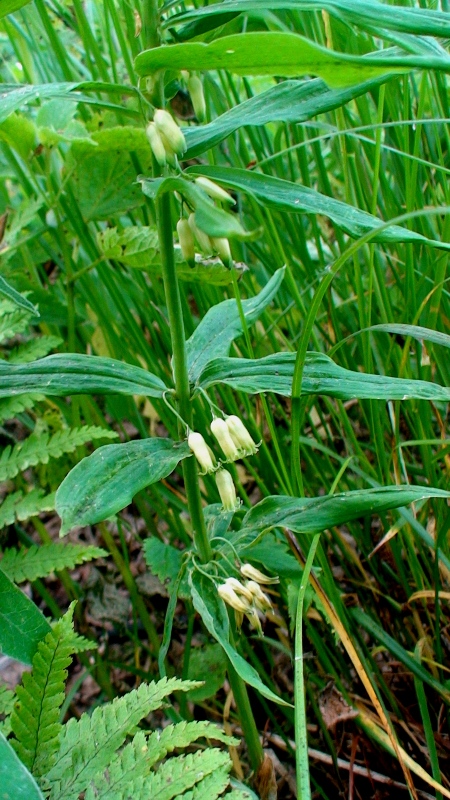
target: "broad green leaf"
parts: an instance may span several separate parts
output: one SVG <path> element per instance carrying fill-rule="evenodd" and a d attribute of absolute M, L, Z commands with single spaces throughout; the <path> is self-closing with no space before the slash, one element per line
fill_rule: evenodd
<path fill-rule="evenodd" d="M 24 663 L 30 665 L 39 641 L 50 631 L 50 626 L 46 619 L 34 603 L 17 587 L 9 579 L 0 568 L 0 652 Z"/>
<path fill-rule="evenodd" d="M 225 655 L 222 647 L 218 644 L 209 644 L 203 647 L 194 647 L 191 651 L 189 661 L 188 680 L 203 681 L 203 685 L 189 692 L 187 696 L 193 703 L 199 703 L 215 695 L 223 686 L 225 678 L 227 664 Z"/>
<path fill-rule="evenodd" d="M 2 733 L 0 731 L 0 778 L 1 794 L 2 800 L 45 800 L 33 777 L 20 760 L 11 746 Z"/>
<path fill-rule="evenodd" d="M 236 671 L 244 681 L 260 692 L 263 696 L 279 704 L 288 705 L 285 701 L 275 695 L 269 688 L 264 685 L 255 669 L 240 655 L 230 643 L 229 638 L 229 623 L 227 610 L 225 604 L 218 594 L 215 584 L 199 571 L 194 570 L 189 574 L 189 579 L 194 607 L 200 615 L 204 624 L 208 631 L 221 645 Z"/>
<path fill-rule="evenodd" d="M 365 630 L 370 634 L 392 654 L 396 660 L 398 659 L 409 670 L 422 681 L 427 684 L 443 697 L 446 702 L 450 703 L 450 692 L 442 683 L 434 678 L 420 662 L 411 655 L 392 637 L 387 633 L 367 614 L 361 608 L 351 608 L 350 612 L 354 620 Z"/>
<path fill-rule="evenodd" d="M 171 595 L 181 570 L 182 566 L 184 553 L 171 545 L 165 543 L 153 536 L 146 539 L 144 543 L 144 555 L 151 574 L 156 575 Z M 183 578 L 178 589 L 178 595 L 184 598 L 189 597 L 189 590 L 187 584 L 187 579 Z"/>
<path fill-rule="evenodd" d="M 259 532 L 275 527 L 285 527 L 299 533 L 312 533 L 321 531 L 368 514 L 379 513 L 428 498 L 450 498 L 450 492 L 430 487 L 414 486 L 391 486 L 379 488 L 370 488 L 314 498 L 295 498 L 281 495 L 267 497 L 256 505 L 245 515 L 241 531 L 242 537 L 251 532 L 255 536 Z"/>
<path fill-rule="evenodd" d="M 137 493 L 151 484 L 169 475 L 181 460 L 192 455 L 186 442 L 174 442 L 169 439 L 160 439 L 156 438 L 101 447 L 77 464 L 67 476 L 57 491 L 55 508 L 62 520 L 61 537 L 74 527 L 92 524 L 104 520 L 120 511 L 129 504 Z"/>
<path fill-rule="evenodd" d="M 100 220 L 108 220 L 112 216 L 124 213 L 143 204 L 144 200 L 139 187 L 136 183 L 136 169 L 128 151 L 107 151 L 97 152 L 97 149 L 90 146 L 90 152 L 78 163 L 73 175 L 74 193 L 83 217 L 85 221 Z"/>
<path fill-rule="evenodd" d="M 387 77 L 380 79 L 367 81 L 346 89 L 329 89 L 321 79 L 307 80 L 286 80 L 255 96 L 237 105 L 208 124 L 189 127 L 184 129 L 187 146 L 186 159 L 193 158 L 219 143 L 229 135 L 242 126 L 260 126 L 274 121 L 291 122 L 303 122 L 317 115 L 340 107 L 354 98 L 380 85 Z"/>
<path fill-rule="evenodd" d="M 102 92 L 123 95 L 133 94 L 140 97 L 138 90 L 134 87 L 117 84 L 87 81 L 89 82 L 58 82 L 46 84 L 28 85 L 2 84 L 0 95 L 0 122 L 4 121 L 9 115 L 23 106 L 36 100 L 42 100 L 48 98 L 68 98 L 76 102 L 91 102 L 103 106 L 111 107 L 111 104 L 100 101 L 96 97 L 90 98 L 80 93 L 84 91 Z M 4 3 L 15 2 L 16 0 L 0 0 L 0 17 L 3 16 L 1 12 Z M 122 104 L 121 112 L 125 114 L 130 113 Z M 133 115 L 137 114 L 133 110 Z M 22 5 L 23 3 L 17 0 Z"/>
<path fill-rule="evenodd" d="M 56 354 L 27 364 L 9 364 L 0 360 L 0 397 L 7 397 L 34 392 L 39 392 L 45 395 L 66 396 L 73 394 L 119 394 L 161 397 L 167 388 L 160 379 L 142 368 L 108 358 L 78 354 L 67 355 L 63 354 Z"/>
<path fill-rule="evenodd" d="M 320 11 L 325 10 L 332 15 L 362 27 L 367 26 L 426 36 L 450 37 L 450 19 L 448 13 L 420 8 L 405 8 L 395 5 L 381 3 L 376 0 L 309 0 L 223 0 L 223 2 L 188 11 L 168 18 L 166 24 L 171 26 L 190 20 L 218 15 L 242 13 L 269 9 L 273 12 L 290 9 L 298 11 Z"/>
<path fill-rule="evenodd" d="M 196 382 L 209 362 L 214 358 L 228 353 L 233 340 L 242 334 L 242 325 L 237 304 L 235 299 L 229 299 L 214 306 L 207 312 L 186 344 L 189 376 L 191 382 Z M 243 313 L 248 326 L 256 321 L 278 291 L 284 276 L 284 267 L 275 272 L 262 291 L 255 297 L 242 301 Z"/>
<path fill-rule="evenodd" d="M 364 399 L 427 399 L 437 401 L 450 401 L 450 388 L 426 381 L 362 373 L 345 369 L 323 354 L 309 352 L 306 358 L 302 382 L 302 394 L 324 394 L 345 399 L 355 398 Z M 291 395 L 293 377 L 296 357 L 296 353 L 278 353 L 258 359 L 230 358 L 216 358 L 207 363 L 197 378 L 197 384 L 205 389 L 219 383 L 226 384 L 237 390 L 252 394 L 272 392 L 286 396 Z"/>
<path fill-rule="evenodd" d="M 22 309 L 31 313 L 35 316 L 39 316 L 39 312 L 33 304 L 25 297 L 14 289 L 1 275 L 0 278 L 0 293 L 9 299 L 17 306 Z"/>
<path fill-rule="evenodd" d="M 206 176 L 232 189 L 243 191 L 251 196 L 261 205 L 288 212 L 321 214 L 328 217 L 351 236 L 358 238 L 383 223 L 372 215 L 340 201 L 322 194 L 300 184 L 248 170 L 223 167 L 194 167 L 187 169 L 189 173 Z M 374 242 L 416 242 L 443 249 L 450 249 L 449 243 L 431 240 L 419 234 L 396 225 L 392 225 L 382 230 L 378 235 L 373 237 Z"/>
<path fill-rule="evenodd" d="M 29 3 L 31 0 L 0 0 L 0 18 L 1 18 L 18 10 Z"/>
<path fill-rule="evenodd" d="M 209 44 L 201 42 L 187 42 L 147 50 L 139 54 L 135 61 L 136 72 L 143 77 L 160 69 L 183 70 L 204 70 L 225 69 L 240 75 L 280 75 L 287 76 L 314 75 L 323 78 L 329 86 L 339 87 L 355 84 L 393 72 L 404 72 L 415 68 L 424 69 L 436 69 L 450 71 L 450 57 L 430 55 L 387 55 L 382 51 L 360 56 L 335 52 L 294 33 L 269 31 L 241 33 L 217 39 Z"/>
<path fill-rule="evenodd" d="M 177 192 L 183 196 L 194 209 L 195 221 L 198 227 L 211 237 L 219 237 L 245 239 L 255 238 L 259 231 L 246 232 L 235 215 L 229 213 L 216 206 L 212 200 L 192 181 L 182 176 L 151 179 L 140 176 L 139 180 L 144 194 L 154 200 L 164 193 L 171 192 Z"/>

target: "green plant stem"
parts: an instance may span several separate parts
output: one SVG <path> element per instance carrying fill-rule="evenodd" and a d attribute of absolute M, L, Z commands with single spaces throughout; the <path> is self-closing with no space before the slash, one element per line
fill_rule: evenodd
<path fill-rule="evenodd" d="M 178 280 L 175 267 L 170 200 L 169 194 L 164 194 L 156 202 L 157 223 L 161 257 L 163 277 L 173 352 L 173 369 L 179 413 L 188 426 L 192 428 L 192 410 L 188 375 L 184 326 Z M 212 551 L 207 532 L 202 508 L 196 463 L 194 457 L 183 461 L 183 473 L 188 504 L 194 535 L 194 542 L 203 563 L 206 563 L 212 559 Z"/>
<path fill-rule="evenodd" d="M 264 755 L 259 733 L 254 718 L 246 686 L 242 678 L 238 675 L 231 662 L 227 659 L 228 665 L 227 669 L 229 681 L 233 694 L 241 724 L 243 734 L 247 745 L 249 760 L 253 770 L 257 771 L 263 760 Z"/>
<path fill-rule="evenodd" d="M 295 636 L 294 692 L 295 702 L 295 730 L 296 752 L 296 770 L 298 793 L 298 800 L 310 800 L 311 796 L 309 769 L 308 749 L 305 696 L 303 660 L 303 640 L 302 635 L 304 600 L 310 574 L 316 551 L 320 538 L 320 533 L 313 538 L 303 572 L 297 602 Z"/>

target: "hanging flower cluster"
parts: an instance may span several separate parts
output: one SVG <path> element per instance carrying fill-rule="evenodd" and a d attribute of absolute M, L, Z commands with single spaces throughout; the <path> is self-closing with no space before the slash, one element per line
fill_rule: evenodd
<path fill-rule="evenodd" d="M 215 473 L 217 488 L 225 511 L 234 511 L 239 508 L 240 502 L 237 497 L 232 475 L 222 467 L 223 463 L 233 462 L 239 459 L 257 454 L 258 448 L 241 419 L 235 415 L 231 415 L 223 419 L 215 416 L 211 424 L 211 432 L 217 441 L 225 457 L 216 461 L 214 454 L 207 444 L 203 436 L 197 432 L 190 432 L 188 436 L 188 444 L 200 465 L 202 474 Z"/>
<path fill-rule="evenodd" d="M 218 586 L 218 594 L 224 601 L 235 610 L 236 623 L 239 628 L 245 615 L 249 621 L 251 626 L 262 636 L 262 629 L 261 623 L 267 613 L 273 611 L 273 606 L 267 594 L 261 590 L 261 585 L 275 584 L 279 582 L 279 577 L 271 578 L 249 564 L 243 564 L 240 571 L 242 576 L 249 579 L 243 582 L 231 577 L 227 578 L 224 584 Z"/>
<path fill-rule="evenodd" d="M 208 257 L 217 254 L 224 265 L 232 269 L 233 263 L 229 242 L 227 238 L 221 237 L 211 237 L 198 227 L 195 221 L 195 214 L 191 213 L 187 219 L 182 218 L 177 225 L 177 229 L 181 251 L 186 261 L 192 266 L 195 262 L 195 243 L 204 257 Z M 208 178 L 201 176 L 195 179 L 194 183 L 212 199 L 229 206 L 235 203 L 234 197 Z"/>
<path fill-rule="evenodd" d="M 167 111 L 162 109 L 157 109 L 154 113 L 153 121 L 148 124 L 146 131 L 147 137 L 156 160 L 161 167 L 165 167 L 167 163 L 174 167 L 177 165 L 177 155 L 183 155 L 187 148 L 184 135 L 177 123 Z"/>

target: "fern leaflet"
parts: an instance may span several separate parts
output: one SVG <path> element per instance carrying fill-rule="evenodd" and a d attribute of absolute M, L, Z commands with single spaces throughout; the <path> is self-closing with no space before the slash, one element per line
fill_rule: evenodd
<path fill-rule="evenodd" d="M 174 679 L 163 679 L 157 683 L 143 684 L 123 697 L 117 698 L 105 706 L 96 708 L 90 716 L 85 712 L 79 720 L 70 719 L 64 728 L 55 762 L 47 777 L 51 789 L 50 796 L 51 800 L 77 800 L 80 792 L 85 791 L 91 780 L 108 766 L 115 751 L 121 747 L 127 736 L 134 733 L 139 722 L 151 712 L 160 706 L 164 698 L 174 691 L 187 691 L 200 685 L 196 682 Z"/>
<path fill-rule="evenodd" d="M 14 397 L 0 398 L 0 423 L 13 418 L 24 411 L 32 408 L 36 403 L 45 399 L 44 395 L 36 393 L 30 393 Z"/>
<path fill-rule="evenodd" d="M 9 364 L 21 364 L 30 362 L 44 357 L 61 344 L 63 340 L 59 337 L 50 335 L 42 335 L 21 344 L 16 348 L 10 352 L 8 359 Z"/>
<path fill-rule="evenodd" d="M 72 569 L 78 564 L 108 555 L 102 548 L 80 544 L 60 543 L 50 543 L 40 546 L 34 545 L 27 550 L 23 549 L 19 550 L 12 548 L 6 550 L 0 564 L 1 568 L 13 582 L 19 583 L 28 580 L 32 581 L 63 569 Z"/>
<path fill-rule="evenodd" d="M 74 603 L 63 617 L 57 621 L 52 629 L 39 644 L 32 665 L 32 673 L 24 672 L 21 685 L 16 688 L 17 699 L 11 718 L 11 725 L 15 738 L 10 741 L 18 755 L 27 768 L 36 776 L 43 776 L 53 763 L 58 749 L 59 738 L 62 727 L 59 721 L 59 711 L 64 699 L 64 692 L 67 669 L 71 662 L 74 649 L 74 637 L 72 620 Z"/>
<path fill-rule="evenodd" d="M 16 309 L 13 304 L 6 301 L 0 304 L 0 343 L 11 338 L 17 334 L 22 332 L 28 327 L 31 316 L 30 312 L 20 309 Z M 8 305 L 16 310 L 7 310 Z"/>
<path fill-rule="evenodd" d="M 28 467 L 38 464 L 47 464 L 50 458 L 57 458 L 65 453 L 72 452 L 78 447 L 94 439 L 109 438 L 118 438 L 116 433 L 97 426 L 83 426 L 79 428 L 61 430 L 51 436 L 49 433 L 33 434 L 24 441 L 12 447 L 6 447 L 0 458 L 0 481 L 4 481 L 15 476 Z"/>
<path fill-rule="evenodd" d="M 4 685 L 0 685 L 0 715 L 4 718 L 0 722 L 0 732 L 6 737 L 8 736 L 11 730 L 10 716 L 13 709 L 15 698 L 15 693 Z"/>
<path fill-rule="evenodd" d="M 176 797 L 175 800 L 217 800 L 229 785 L 229 765 L 225 765 L 209 775 L 190 791 Z M 226 800 L 230 800 L 230 795 L 226 794 Z"/>
<path fill-rule="evenodd" d="M 152 733 L 147 737 L 142 732 L 138 732 L 130 744 L 126 745 L 121 752 L 112 759 L 105 774 L 97 777 L 94 781 L 93 785 L 86 794 L 85 800 L 113 800 L 121 800 L 134 782 L 142 783 L 141 778 L 149 774 L 151 769 L 155 763 L 177 748 L 188 746 L 200 738 L 206 738 L 218 740 L 230 745 L 239 743 L 238 741 L 227 735 L 212 723 L 205 721 L 193 722 L 183 722 L 167 726 L 162 732 L 156 731 Z"/>
<path fill-rule="evenodd" d="M 150 797 L 160 800 L 172 800 L 180 794 L 190 789 L 210 774 L 219 769 L 219 777 L 226 768 L 228 772 L 231 768 L 231 762 L 228 754 L 216 748 L 208 748 L 207 750 L 171 758 L 160 766 L 156 772 L 151 774 L 145 781 L 143 788 L 139 793 L 133 795 L 135 800 L 146 800 Z"/>
<path fill-rule="evenodd" d="M 15 522 L 15 520 L 23 521 L 44 511 L 50 511 L 54 509 L 55 503 L 55 492 L 49 495 L 45 495 L 45 490 L 36 488 L 25 494 L 20 491 L 15 492 L 7 496 L 0 507 L 0 529 Z"/>

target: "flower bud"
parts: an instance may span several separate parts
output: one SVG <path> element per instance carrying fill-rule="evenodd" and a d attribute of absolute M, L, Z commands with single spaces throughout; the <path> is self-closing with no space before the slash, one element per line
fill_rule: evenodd
<path fill-rule="evenodd" d="M 177 224 L 177 231 L 182 254 L 184 258 L 191 267 L 195 266 L 195 247 L 193 234 L 188 222 L 187 219 L 180 219 Z"/>
<path fill-rule="evenodd" d="M 236 610 L 242 613 L 246 613 L 251 609 L 247 601 L 242 600 L 230 586 L 226 584 L 218 585 L 218 594 L 225 602 Z"/>
<path fill-rule="evenodd" d="M 184 135 L 179 127 L 170 114 L 166 111 L 162 109 L 157 109 L 154 114 L 154 122 L 158 132 L 163 140 L 175 154 L 182 155 L 187 149 Z"/>
<path fill-rule="evenodd" d="M 232 577 L 227 578 L 225 583 L 229 586 L 239 595 L 244 596 L 249 603 L 253 603 L 253 595 L 251 591 L 244 585 L 238 580 Z"/>
<path fill-rule="evenodd" d="M 218 254 L 222 262 L 226 267 L 230 269 L 233 267 L 233 262 L 229 242 L 227 238 L 212 238 L 211 241 L 214 248 Z"/>
<path fill-rule="evenodd" d="M 194 213 L 191 213 L 188 219 L 188 223 L 195 238 L 196 239 L 201 251 L 206 255 L 210 255 L 212 252 L 212 244 L 210 239 L 208 235 L 198 228 L 195 222 L 195 217 Z"/>
<path fill-rule="evenodd" d="M 230 194 L 217 184 L 206 177 L 200 176 L 195 179 L 195 183 L 206 192 L 207 195 L 213 199 L 233 205 L 237 202 L 234 199 Z"/>
<path fill-rule="evenodd" d="M 236 511 L 239 506 L 239 502 L 237 499 L 234 483 L 231 475 L 227 470 L 219 469 L 216 473 L 216 484 L 219 492 L 223 507 L 225 511 Z"/>
<path fill-rule="evenodd" d="M 187 80 L 187 88 L 189 92 L 195 115 L 199 123 L 204 122 L 206 117 L 206 106 L 202 80 L 196 75 L 190 75 Z"/>
<path fill-rule="evenodd" d="M 272 578 L 266 575 L 259 570 L 248 563 L 246 563 L 241 566 L 240 571 L 243 576 L 252 581 L 254 581 L 260 584 L 274 584 L 279 583 L 279 577 Z"/>
<path fill-rule="evenodd" d="M 248 581 L 246 587 L 251 593 L 253 597 L 253 603 L 256 607 L 258 609 L 264 613 L 268 611 L 272 610 L 272 605 L 270 600 L 266 594 L 260 588 L 259 584 L 254 581 Z"/>
<path fill-rule="evenodd" d="M 236 446 L 236 445 L 231 436 L 226 421 L 217 417 L 211 422 L 211 432 L 217 440 L 227 459 L 233 461 L 240 458 L 240 453 Z"/>
<path fill-rule="evenodd" d="M 150 122 L 146 129 L 146 134 L 148 139 L 154 156 L 158 164 L 163 168 L 166 164 L 166 151 L 162 140 L 154 123 Z"/>
<path fill-rule="evenodd" d="M 245 451 L 245 455 L 253 455 L 257 453 L 258 448 L 240 418 L 235 415 L 229 415 L 225 421 L 231 436 L 237 447 Z"/>
<path fill-rule="evenodd" d="M 207 445 L 203 436 L 197 432 L 191 432 L 188 437 L 188 445 L 194 454 L 204 474 L 205 473 L 209 473 L 214 471 L 216 467 L 212 457 L 211 452 Z"/>

